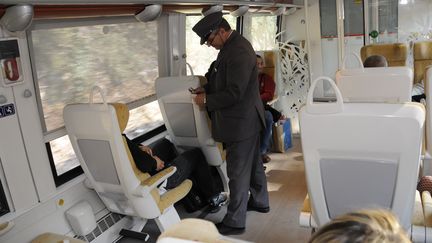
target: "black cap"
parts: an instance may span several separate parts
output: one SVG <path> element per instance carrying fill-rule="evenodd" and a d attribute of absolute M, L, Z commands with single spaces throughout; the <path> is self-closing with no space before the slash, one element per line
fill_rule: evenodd
<path fill-rule="evenodd" d="M 201 45 L 205 43 L 212 32 L 217 29 L 222 21 L 222 16 L 223 16 L 222 12 L 216 12 L 206 16 L 197 23 L 192 29 L 201 39 L 200 43 Z"/>

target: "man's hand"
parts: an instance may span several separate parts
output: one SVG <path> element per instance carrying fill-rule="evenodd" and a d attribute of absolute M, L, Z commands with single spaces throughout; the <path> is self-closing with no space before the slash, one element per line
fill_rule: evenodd
<path fill-rule="evenodd" d="M 198 94 L 194 97 L 193 98 L 194 102 L 201 108 L 199 109 L 203 109 L 205 108 L 206 100 L 206 95 L 205 93 L 202 93 Z"/>
<path fill-rule="evenodd" d="M 191 93 L 192 94 L 198 94 L 205 93 L 205 89 L 203 87 L 191 88 L 193 87 L 189 88 L 189 90 Z"/>
<path fill-rule="evenodd" d="M 164 165 L 164 161 L 162 161 L 159 157 L 155 156 L 152 157 L 156 160 L 157 164 L 157 166 L 156 170 L 158 171 L 162 170 L 165 166 Z"/>
<path fill-rule="evenodd" d="M 153 156 L 152 149 L 149 147 L 144 145 L 140 145 L 139 148 L 143 151 L 147 153 L 152 156 Z"/>

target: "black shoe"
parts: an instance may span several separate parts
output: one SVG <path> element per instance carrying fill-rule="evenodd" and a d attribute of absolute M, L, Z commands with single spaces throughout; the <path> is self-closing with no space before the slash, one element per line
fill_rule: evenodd
<path fill-rule="evenodd" d="M 261 213 L 268 213 L 270 211 L 270 207 L 259 207 L 253 206 L 249 204 L 248 203 L 247 210 L 248 211 L 255 211 Z"/>
<path fill-rule="evenodd" d="M 271 160 L 271 159 L 267 154 L 263 154 L 262 157 L 262 161 L 264 164 L 270 162 Z"/>
<path fill-rule="evenodd" d="M 222 207 L 223 206 L 215 206 L 209 205 L 207 209 L 207 212 L 212 214 L 215 213 L 219 212 Z"/>
<path fill-rule="evenodd" d="M 227 226 L 223 222 L 216 224 L 216 226 L 220 234 L 225 235 L 236 235 L 243 234 L 245 232 L 245 228 L 243 226 L 242 228 Z"/>
<path fill-rule="evenodd" d="M 222 206 L 226 204 L 228 198 L 226 194 L 221 192 L 222 193 L 219 193 L 210 198 L 209 201 L 210 206 L 214 207 L 218 207 Z"/>

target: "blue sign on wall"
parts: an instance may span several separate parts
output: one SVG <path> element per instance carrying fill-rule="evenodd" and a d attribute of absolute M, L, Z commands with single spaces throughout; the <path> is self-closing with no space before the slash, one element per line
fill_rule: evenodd
<path fill-rule="evenodd" d="M 2 118 L 7 116 L 14 115 L 15 113 L 15 109 L 14 104 L 8 104 L 6 105 L 0 106 L 0 118 Z"/>

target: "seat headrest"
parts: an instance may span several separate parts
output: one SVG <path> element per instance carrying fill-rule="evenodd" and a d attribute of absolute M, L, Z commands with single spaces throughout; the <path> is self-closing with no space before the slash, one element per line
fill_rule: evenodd
<path fill-rule="evenodd" d="M 124 131 L 127 125 L 129 117 L 129 111 L 128 106 L 122 103 L 112 103 L 109 105 L 112 105 L 115 109 L 120 130 L 122 132 Z"/>
<path fill-rule="evenodd" d="M 432 42 L 430 41 L 425 41 L 421 42 L 418 42 L 414 43 L 414 60 L 428 60 L 432 59 Z"/>
<path fill-rule="evenodd" d="M 405 63 L 408 57 L 408 46 L 404 43 L 395 43 L 391 44 L 374 44 L 363 46 L 361 49 L 361 58 L 363 62 L 368 57 L 372 55 L 381 55 L 386 57 L 389 66 L 405 66 Z"/>
<path fill-rule="evenodd" d="M 267 67 L 273 67 L 275 66 L 274 57 L 274 51 L 264 51 L 263 56 L 264 62 L 264 66 Z"/>

